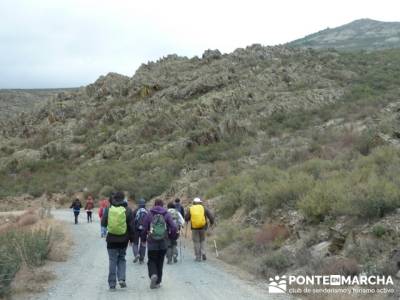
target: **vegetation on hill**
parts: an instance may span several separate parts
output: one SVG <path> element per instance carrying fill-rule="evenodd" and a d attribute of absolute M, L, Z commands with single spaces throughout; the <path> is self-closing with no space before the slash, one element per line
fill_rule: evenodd
<path fill-rule="evenodd" d="M 339 264 L 353 271 L 354 261 L 363 265 L 364 271 L 370 272 L 372 258 L 379 272 L 395 272 L 386 268 L 391 245 L 397 240 L 391 223 L 386 222 L 400 205 L 400 189 L 396 175 L 400 170 L 398 118 L 399 114 L 400 50 L 389 50 L 367 53 L 343 53 L 332 50 L 321 51 L 255 45 L 223 55 L 216 51 L 206 51 L 202 58 L 186 58 L 173 55 L 141 66 L 132 78 L 113 73 L 101 77 L 93 84 L 74 92 L 62 93 L 32 113 L 3 122 L 0 144 L 0 198 L 27 193 L 38 196 L 44 193 L 71 193 L 86 190 L 98 196 L 104 196 L 114 189 L 129 191 L 132 195 L 148 199 L 160 195 L 169 198 L 179 196 L 186 200 L 198 195 L 205 196 L 216 210 L 219 224 L 216 234 L 223 258 L 231 262 L 247 249 L 254 254 L 240 260 L 240 264 L 263 275 L 285 272 L 287 268 L 325 270 Z M 312 266 L 305 257 L 320 255 L 308 252 L 321 243 L 329 243 L 329 256 L 344 255 L 348 260 L 339 262 L 331 260 Z M 367 222 L 377 225 L 363 236 L 361 225 Z M 383 245 L 379 252 L 371 252 L 370 241 Z M 361 249 L 357 254 L 354 250 L 355 244 Z"/>

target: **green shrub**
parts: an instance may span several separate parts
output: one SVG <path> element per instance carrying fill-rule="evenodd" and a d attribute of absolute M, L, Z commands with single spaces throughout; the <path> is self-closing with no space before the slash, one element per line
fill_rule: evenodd
<path fill-rule="evenodd" d="M 372 232 L 375 236 L 379 238 L 383 236 L 386 232 L 387 230 L 384 226 L 377 224 L 379 225 L 375 225 L 372 229 Z"/>
<path fill-rule="evenodd" d="M 332 213 L 339 203 L 343 203 L 346 196 L 346 191 L 345 187 L 343 183 L 340 179 L 329 179 L 331 180 L 317 182 L 313 189 L 300 200 L 298 204 L 299 208 L 311 222 L 318 222 L 324 220 L 325 216 L 326 216 Z"/>
<path fill-rule="evenodd" d="M 353 186 L 352 190 L 351 207 L 354 215 L 355 214 L 360 217 L 366 217 L 371 218 L 378 217 L 382 217 L 387 213 L 400 206 L 400 192 L 397 186 L 383 178 L 379 178 L 373 174 L 365 182 L 361 182 Z"/>

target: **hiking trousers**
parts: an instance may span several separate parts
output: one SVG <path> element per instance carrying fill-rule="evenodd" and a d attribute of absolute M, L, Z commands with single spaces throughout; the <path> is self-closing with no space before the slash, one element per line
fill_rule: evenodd
<path fill-rule="evenodd" d="M 172 258 L 176 258 L 178 257 L 177 240 L 173 240 L 169 239 L 167 242 L 168 246 L 166 255 L 169 263 L 172 262 Z"/>
<path fill-rule="evenodd" d="M 78 211 L 74 211 L 75 224 L 78 224 L 78 217 L 80 212 Z"/>
<path fill-rule="evenodd" d="M 162 280 L 163 270 L 164 258 L 166 254 L 166 249 L 161 249 L 163 250 L 148 250 L 148 271 L 149 277 L 150 279 L 153 274 L 157 275 L 158 279 L 156 283 L 160 284 Z"/>
<path fill-rule="evenodd" d="M 101 225 L 100 223 L 101 235 L 102 239 L 104 237 L 106 237 L 107 233 L 107 227 L 101 226 Z"/>
<path fill-rule="evenodd" d="M 206 230 L 204 229 L 192 229 L 192 238 L 194 245 L 194 250 L 195 256 L 197 260 L 200 260 L 202 256 L 206 254 L 205 249 L 205 236 Z"/>
<path fill-rule="evenodd" d="M 109 270 L 108 281 L 109 287 L 114 287 L 116 286 L 117 278 L 119 282 L 120 281 L 125 281 L 126 277 L 126 248 L 116 248 L 112 249 L 107 249 L 109 257 Z"/>
<path fill-rule="evenodd" d="M 145 260 L 144 259 L 146 251 L 146 243 L 143 243 L 140 237 L 140 233 L 139 232 L 135 232 L 137 233 L 134 233 L 132 246 L 133 252 L 134 257 L 138 257 L 139 255 L 139 259 L 141 262 Z"/>
<path fill-rule="evenodd" d="M 92 211 L 87 211 L 87 220 L 88 224 L 90 222 L 92 222 Z"/>

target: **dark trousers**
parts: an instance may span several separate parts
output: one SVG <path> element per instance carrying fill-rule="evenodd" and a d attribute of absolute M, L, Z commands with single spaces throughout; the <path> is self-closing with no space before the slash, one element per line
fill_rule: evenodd
<path fill-rule="evenodd" d="M 87 211 L 87 219 L 88 223 L 91 222 L 92 222 L 92 211 Z"/>
<path fill-rule="evenodd" d="M 74 211 L 75 223 L 76 224 L 78 224 L 78 221 L 79 211 Z"/>
<path fill-rule="evenodd" d="M 160 284 L 162 280 L 163 269 L 164 259 L 166 253 L 166 249 L 162 249 L 164 250 L 149 250 L 148 253 L 148 267 L 149 279 L 154 274 L 158 276 L 158 279 L 157 284 Z"/>

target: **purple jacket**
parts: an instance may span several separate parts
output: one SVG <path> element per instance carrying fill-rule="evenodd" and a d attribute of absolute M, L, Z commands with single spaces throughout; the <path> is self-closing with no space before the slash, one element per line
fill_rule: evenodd
<path fill-rule="evenodd" d="M 155 241 L 151 239 L 148 235 L 150 230 L 150 225 L 153 219 L 154 215 L 159 214 L 163 215 L 167 225 L 168 233 L 168 238 L 174 240 L 177 238 L 177 228 L 171 216 L 168 212 L 166 208 L 159 206 L 155 206 L 150 209 L 150 213 L 146 215 L 146 216 L 143 222 L 144 229 L 141 233 L 141 238 L 143 241 L 147 241 L 148 245 L 148 249 L 151 250 L 155 247 L 154 251 L 155 250 L 162 249 L 164 248 L 165 241 Z M 166 244 L 165 247 L 166 249 Z"/>

